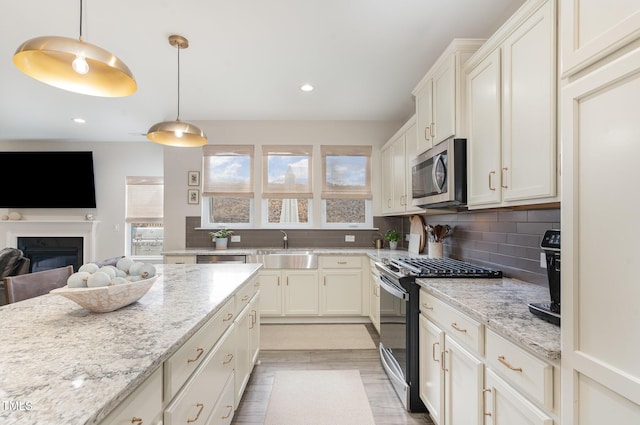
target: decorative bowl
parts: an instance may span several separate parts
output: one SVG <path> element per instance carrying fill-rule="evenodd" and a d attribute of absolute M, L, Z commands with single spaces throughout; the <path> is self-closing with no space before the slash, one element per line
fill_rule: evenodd
<path fill-rule="evenodd" d="M 63 296 L 73 301 L 88 310 L 99 313 L 110 312 L 126 306 L 135 302 L 148 292 L 160 275 L 159 274 L 147 279 L 120 284 L 100 287 L 84 288 L 70 288 L 66 286 L 49 291 L 50 293 Z"/>

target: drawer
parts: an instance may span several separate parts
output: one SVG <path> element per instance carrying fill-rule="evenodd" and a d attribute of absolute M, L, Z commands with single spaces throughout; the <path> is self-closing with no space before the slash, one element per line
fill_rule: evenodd
<path fill-rule="evenodd" d="M 236 318 L 244 308 L 250 301 L 257 292 L 259 288 L 259 279 L 256 275 L 251 281 L 246 284 L 236 293 L 235 298 L 235 312 Z"/>
<path fill-rule="evenodd" d="M 164 257 L 164 263 L 167 264 L 196 264 L 196 256 L 194 255 L 168 255 Z"/>
<path fill-rule="evenodd" d="M 319 262 L 320 268 L 362 268 L 362 256 L 319 256 Z"/>
<path fill-rule="evenodd" d="M 178 393 L 165 410 L 163 425 L 177 425 L 205 423 L 215 406 L 228 380 L 233 378 L 233 372 L 235 365 L 234 353 L 235 349 L 234 328 L 227 330 L 218 343 L 206 357 L 201 365 Z"/>
<path fill-rule="evenodd" d="M 459 311 L 422 289 L 420 290 L 420 308 L 421 314 L 437 323 L 441 325 L 446 334 L 453 338 L 480 356 L 484 355 L 484 325 L 474 319 Z"/>
<path fill-rule="evenodd" d="M 160 366 L 150 377 L 131 394 L 113 411 L 99 424 L 104 425 L 131 425 L 133 418 L 141 418 L 141 423 L 148 424 L 154 423 L 155 419 L 159 417 L 162 411 L 163 404 L 162 392 L 163 372 Z"/>
<path fill-rule="evenodd" d="M 188 340 L 183 345 L 174 355 L 164 362 L 164 370 L 165 376 L 164 383 L 165 399 L 170 400 L 179 390 L 190 376 L 203 361 L 211 349 L 222 335 L 233 322 L 234 316 L 234 299 L 230 299 L 209 321 Z"/>
<path fill-rule="evenodd" d="M 207 425 L 230 425 L 234 416 L 234 376 L 232 375 L 225 386 L 216 406 L 215 406 L 213 411 L 207 422 Z"/>
<path fill-rule="evenodd" d="M 542 405 L 550 410 L 553 408 L 553 366 L 528 352 L 490 330 L 487 330 L 486 341 L 486 361 L 489 367 L 498 373 L 508 382 Z"/>

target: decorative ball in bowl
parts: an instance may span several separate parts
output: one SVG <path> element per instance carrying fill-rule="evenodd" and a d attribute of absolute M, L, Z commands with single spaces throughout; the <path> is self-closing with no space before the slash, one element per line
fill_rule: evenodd
<path fill-rule="evenodd" d="M 160 274 L 157 274 L 151 278 L 113 285 L 96 287 L 70 288 L 66 286 L 49 291 L 50 293 L 63 296 L 73 301 L 89 311 L 100 313 L 111 312 L 131 304 L 138 300 L 147 293 L 156 281 Z"/>

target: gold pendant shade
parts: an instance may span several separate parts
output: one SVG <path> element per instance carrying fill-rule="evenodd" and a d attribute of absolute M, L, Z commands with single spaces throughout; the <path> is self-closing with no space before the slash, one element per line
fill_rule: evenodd
<path fill-rule="evenodd" d="M 205 134 L 201 129 L 194 125 L 177 119 L 176 121 L 167 121 L 154 124 L 148 131 L 147 138 L 152 141 L 159 144 L 178 147 L 197 147 L 206 145 L 208 141 Z"/>

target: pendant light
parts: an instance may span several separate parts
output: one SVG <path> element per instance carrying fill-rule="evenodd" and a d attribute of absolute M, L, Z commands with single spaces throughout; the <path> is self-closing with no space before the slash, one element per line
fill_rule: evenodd
<path fill-rule="evenodd" d="M 83 0 L 80 0 L 80 35 L 78 39 L 56 36 L 48 36 L 38 37 L 28 40 L 18 47 L 13 57 L 13 61 L 16 67 L 29 76 L 46 84 L 69 91 L 87 95 L 106 97 L 121 97 L 133 94 L 137 89 L 137 84 L 129 68 L 119 59 L 109 52 L 95 45 L 83 41 Z"/>
<path fill-rule="evenodd" d="M 182 36 L 176 35 L 172 35 L 168 37 L 170 45 L 178 49 L 178 100 L 177 117 L 175 121 L 168 121 L 155 124 L 148 130 L 147 138 L 153 142 L 165 145 L 181 147 L 196 147 L 206 145 L 208 141 L 206 135 L 201 129 L 194 125 L 180 120 L 180 50 L 188 48 L 188 40 Z"/>

